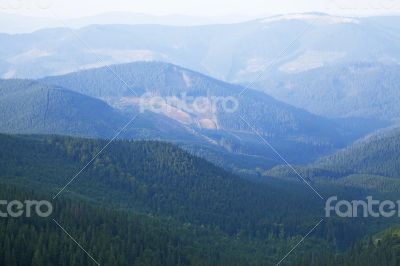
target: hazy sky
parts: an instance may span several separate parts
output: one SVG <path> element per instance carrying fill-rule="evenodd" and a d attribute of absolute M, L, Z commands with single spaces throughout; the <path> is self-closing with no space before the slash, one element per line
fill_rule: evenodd
<path fill-rule="evenodd" d="M 317 11 L 335 14 L 348 14 L 359 15 L 389 13 L 397 13 L 400 9 L 400 0 L 61 0 L 0 0 L 0 11 L 35 16 L 41 16 L 50 17 L 48 8 L 49 6 L 53 13 L 63 18 L 79 17 L 115 11 L 122 11 L 162 15 L 165 14 L 178 14 L 207 16 L 236 15 L 255 16 L 271 14 L 292 13 L 298 12 Z"/>

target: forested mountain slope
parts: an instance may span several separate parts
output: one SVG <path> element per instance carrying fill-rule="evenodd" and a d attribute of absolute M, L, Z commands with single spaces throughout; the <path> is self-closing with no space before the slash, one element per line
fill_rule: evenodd
<path fill-rule="evenodd" d="M 236 85 L 223 82 L 175 65 L 158 62 L 137 62 L 131 64 L 117 65 L 110 68 L 102 68 L 82 71 L 62 76 L 49 77 L 39 81 L 45 83 L 65 87 L 78 92 L 107 101 L 111 105 L 125 113 L 136 113 L 149 95 L 162 98 L 175 97 L 184 101 L 189 108 L 170 106 L 173 112 L 161 111 L 161 114 L 190 127 L 199 135 L 204 136 L 223 148 L 235 153 L 260 156 L 276 160 L 276 154 L 265 148 L 256 134 L 254 129 L 271 142 L 288 160 L 303 162 L 327 153 L 345 145 L 355 139 L 385 124 L 361 120 L 345 120 L 327 119 L 288 105 L 262 93 Z M 211 99 L 232 99 L 237 102 L 237 109 L 224 109 L 221 101 L 216 103 L 216 109 L 205 112 L 199 112 L 192 108 L 196 97 L 205 97 Z"/>
<path fill-rule="evenodd" d="M 300 182 L 283 182 L 251 183 L 227 172 L 170 144 L 155 142 L 116 141 L 108 146 L 73 182 L 54 199 L 56 218 L 78 237 L 79 241 L 95 253 L 105 266 L 117 260 L 122 266 L 137 260 L 139 265 L 156 264 L 161 261 L 169 265 L 189 264 L 238 265 L 273 265 L 319 221 L 323 214 L 323 204 L 317 196 Z M 60 190 L 105 145 L 106 141 L 53 136 L 18 136 L 0 135 L 0 170 L 1 192 L 4 197 L 25 198 L 35 196 L 51 200 Z M 86 265 L 89 260 L 75 249 L 67 259 L 65 254 L 54 256 L 53 245 L 74 249 L 74 244 L 63 242 L 62 234 L 49 220 L 30 222 L 21 219 L 14 222 L 2 219 L 0 223 L 6 223 L 9 230 L 0 231 L 3 237 L 0 243 L 7 248 L 3 249 L 0 258 L 8 262 L 21 246 L 27 251 L 23 260 L 39 262 L 56 262 L 60 259 L 66 259 L 76 264 Z M 333 219 L 327 219 L 315 231 L 306 244 L 298 249 L 297 253 L 288 259 L 288 263 L 293 263 L 310 249 L 317 250 L 343 251 L 366 234 L 388 225 L 391 221 L 360 219 L 349 221 Z M 345 190 L 313 184 L 323 195 L 333 193 L 344 196 L 361 197 L 362 193 L 357 190 Z M 21 234 L 42 236 L 41 242 L 25 243 Z M 10 232 L 15 232 L 17 227 L 21 227 L 14 240 L 10 241 Z M 32 193 L 32 189 L 43 194 Z"/>
<path fill-rule="evenodd" d="M 297 73 L 282 73 L 278 71 L 273 71 L 264 77 L 265 81 L 261 82 L 254 86 L 280 100 L 301 108 L 303 108 L 313 113 L 330 117 L 359 117 L 384 120 L 398 122 L 400 117 L 400 108 L 398 102 L 400 95 L 400 64 L 387 62 L 385 63 L 372 61 L 368 62 L 350 63 L 326 66 Z"/>
<path fill-rule="evenodd" d="M 400 265 L 400 258 L 399 254 L 400 246 L 400 234 L 398 226 L 396 227 L 390 228 L 379 234 L 372 236 L 370 236 L 362 241 L 360 241 L 345 253 L 341 254 L 337 254 L 326 252 L 319 253 L 317 252 L 310 252 L 297 260 L 293 265 L 300 266 L 327 266 L 331 265 L 340 266 L 374 266 L 378 265 L 395 266 Z"/>
<path fill-rule="evenodd" d="M 27 80 L 0 80 L 0 109 L 3 115 L 0 120 L 0 131 L 4 133 L 28 134 L 57 134 L 87 137 L 113 138 L 134 116 L 122 113 L 101 100 L 59 86 L 49 85 L 35 81 Z M 156 114 L 149 113 L 137 117 L 134 126 L 129 127 L 122 131 L 119 136 L 123 138 L 161 138 L 163 133 L 170 131 L 175 133 L 168 136 L 170 141 L 181 139 L 183 135 L 188 140 L 194 141 L 199 140 L 187 131 L 183 126 L 166 117 L 161 117 Z"/>
<path fill-rule="evenodd" d="M 0 83 L 0 111 L 2 114 L 0 121 L 0 130 L 4 133 L 28 133 L 67 134 L 72 135 L 104 137 L 109 136 L 124 122 L 125 118 L 102 101 L 71 91 L 55 86 L 49 86 L 32 81 L 24 80 L 2 80 Z"/>
<path fill-rule="evenodd" d="M 180 224 L 170 219 L 165 219 L 129 211 L 97 206 L 89 202 L 76 199 L 62 199 L 53 203 L 54 211 L 50 217 L 42 218 L 35 216 L 28 218 L 0 218 L 0 265 L 40 266 L 45 265 L 67 265 L 76 266 L 101 264 L 107 266 L 122 265 L 215 265 L 254 265 L 258 263 L 267 263 L 267 257 L 258 251 L 254 251 L 254 246 L 229 239 L 219 231 L 191 225 Z M 11 185 L 1 179 L 0 193 L 5 201 L 17 200 L 22 201 L 35 199 L 40 200 L 48 198 L 48 191 L 45 185 L 40 190 Z M 71 235 L 92 257 L 94 261 L 66 234 Z M 59 227 L 56 222 L 63 228 Z"/>
<path fill-rule="evenodd" d="M 339 185 L 351 188 L 360 188 L 372 191 L 380 191 L 384 193 L 397 193 L 399 189 L 400 183 L 399 179 L 400 175 L 399 161 L 400 157 L 399 149 L 400 147 L 400 132 L 398 128 L 394 128 L 378 132 L 358 141 L 352 145 L 333 154 L 322 158 L 311 164 L 296 166 L 297 171 L 305 178 L 316 181 L 317 180 L 324 183 L 328 181 L 333 185 Z M 285 166 L 278 166 L 265 172 L 264 175 L 282 178 L 299 178 L 292 170 Z"/>
<path fill-rule="evenodd" d="M 93 162 L 62 194 L 76 193 L 104 203 L 110 203 L 167 216 L 172 216 L 185 222 L 214 226 L 232 235 L 241 233 L 251 236 L 256 234 L 265 235 L 274 228 L 274 215 L 280 212 L 281 206 L 276 200 L 281 193 L 265 185 L 260 186 L 244 180 L 221 169 L 202 159 L 192 156 L 173 145 L 156 142 L 140 142 L 118 141 L 109 145 L 107 151 L 98 156 Z M 108 141 L 88 140 L 59 137 L 15 137 L 2 135 L 0 143 L 1 147 L 1 175 L 5 178 L 35 186 L 45 184 L 56 194 Z M 291 202 L 313 208 L 318 214 L 317 198 L 301 187 L 299 192 L 289 193 L 283 206 L 289 206 Z M 296 221 L 296 209 L 284 219 L 288 234 L 300 228 Z M 300 204 L 297 200 L 297 193 L 302 193 L 304 198 Z M 304 220 L 312 219 L 313 215 Z"/>
<path fill-rule="evenodd" d="M 238 102 L 238 110 L 226 111 L 222 110 L 221 102 L 218 103 L 216 112 L 201 114 L 194 112 L 188 114 L 189 118 L 188 124 L 194 124 L 199 123 L 201 119 L 207 119 L 214 123 L 214 127 L 205 127 L 206 129 L 249 130 L 247 126 L 240 120 L 239 115 L 244 116 L 264 133 L 274 136 L 279 134 L 283 136 L 305 134 L 318 137 L 327 138 L 339 135 L 337 125 L 333 122 L 278 101 L 267 95 L 249 89 L 241 95 L 239 94 L 246 88 L 223 82 L 175 65 L 159 62 L 137 62 L 135 63 L 111 66 L 112 71 L 107 67 L 82 71 L 62 76 L 51 77 L 40 80 L 42 82 L 67 88 L 92 97 L 103 99 L 124 110 L 139 105 L 134 99 L 146 96 L 145 93 L 162 97 L 175 96 L 180 98 L 187 94 L 189 106 L 193 101 L 188 97 L 234 97 Z"/>
<path fill-rule="evenodd" d="M 316 167 L 336 172 L 342 174 L 350 174 L 354 173 L 365 174 L 372 174 L 385 176 L 395 178 L 400 178 L 400 134 L 399 130 L 393 130 L 393 131 L 372 136 L 349 147 L 331 156 L 329 156 L 318 161 L 315 165 Z"/>
<path fill-rule="evenodd" d="M 158 62 L 139 62 L 77 72 L 63 76 L 49 77 L 39 81 L 19 80 L 4 80 L 0 82 L 2 108 L 4 115 L 0 120 L 0 132 L 7 133 L 34 134 L 58 134 L 88 137 L 112 138 L 119 132 L 118 138 L 132 139 L 163 140 L 177 143 L 198 155 L 205 157 L 221 166 L 238 171 L 250 172 L 257 168 L 265 169 L 281 163 L 281 159 L 268 147 L 264 145 L 260 136 L 269 141 L 290 163 L 307 163 L 323 155 L 331 153 L 384 124 L 354 119 L 327 119 L 278 101 L 263 93 L 217 80 L 175 65 Z M 146 106 L 155 96 L 166 102 L 165 108 L 156 111 Z M 211 104 L 205 109 L 194 108 L 197 99 L 211 99 Z M 230 99 L 237 108 L 229 110 L 224 104 L 225 99 Z M 182 104 L 167 102 L 170 98 L 178 99 Z M 120 131 L 129 121 L 133 121 L 121 133 Z"/>

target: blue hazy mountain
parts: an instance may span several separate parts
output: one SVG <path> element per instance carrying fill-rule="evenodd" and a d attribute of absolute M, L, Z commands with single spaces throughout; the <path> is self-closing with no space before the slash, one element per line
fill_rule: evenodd
<path fill-rule="evenodd" d="M 141 96 L 149 94 L 161 97 L 181 97 L 182 93 L 189 97 L 234 97 L 238 102 L 238 109 L 233 112 L 227 112 L 219 105 L 215 112 L 198 112 L 194 110 L 187 110 L 178 106 L 172 106 L 168 112 L 163 112 L 156 114 L 170 119 L 186 128 L 190 134 L 194 134 L 209 145 L 240 154 L 261 156 L 273 161 L 277 159 L 275 154 L 264 145 L 253 129 L 249 127 L 248 123 L 263 136 L 277 145 L 281 153 L 295 160 L 303 161 L 332 151 L 347 144 L 357 138 L 382 125 L 373 121 L 328 119 L 312 114 L 279 101 L 263 93 L 249 89 L 242 94 L 243 87 L 220 81 L 175 65 L 158 62 L 138 62 L 134 63 L 82 71 L 70 74 L 45 78 L 39 82 L 66 88 L 106 102 L 125 115 L 131 115 L 139 112 Z"/>
<path fill-rule="evenodd" d="M 255 86 L 280 100 L 320 115 L 331 117 L 359 117 L 380 119 L 394 122 L 398 122 L 400 117 L 400 108 L 398 101 L 400 94 L 400 66 L 396 63 L 383 63 L 375 62 L 363 63 L 354 63 L 323 67 L 294 74 L 286 74 L 275 72 L 268 75 L 263 82 L 260 82 Z"/>
<path fill-rule="evenodd" d="M 123 116 L 114 110 L 104 102 L 81 94 L 58 87 L 52 86 L 47 86 L 33 81 L 21 80 L 4 80 L 0 82 L 0 108 L 2 115 L 0 127 L 2 132 L 23 134 L 30 133 L 65 134 L 85 136 L 101 137 L 110 136 L 115 129 L 122 125 L 124 120 Z"/>
<path fill-rule="evenodd" d="M 277 16 L 234 24 L 222 24 L 186 27 L 159 25 L 93 25 L 78 29 L 58 28 L 42 30 L 27 34 L 0 34 L 0 40 L 3 49 L 0 53 L 0 75 L 4 78 L 37 78 L 53 75 L 57 75 L 119 63 L 128 63 L 136 61 L 163 61 L 183 66 L 229 82 L 249 84 L 282 101 L 320 115 L 335 117 L 356 117 L 382 119 L 393 121 L 398 117 L 397 106 L 392 100 L 397 98 L 398 66 L 400 59 L 399 17 L 380 17 L 358 18 L 332 16 L 319 13 L 307 13 Z M 379 97 L 371 99 L 375 94 Z"/>
<path fill-rule="evenodd" d="M 160 60 L 178 64 L 227 81 L 242 82 L 253 80 L 260 75 L 278 69 L 284 73 L 296 73 L 333 64 L 366 61 L 398 62 L 400 57 L 399 46 L 399 17 L 383 17 L 361 18 L 340 17 L 317 13 L 306 13 L 269 17 L 242 23 L 185 27 L 156 25 L 95 25 L 73 30 L 62 28 L 40 30 L 34 33 L 14 35 L 2 34 L 0 38 L 3 49 L 0 54 L 0 59 L 2 63 L 1 76 L 6 77 L 33 78 L 75 71 L 79 69 L 108 64 L 123 63 L 144 60 Z"/>
<path fill-rule="evenodd" d="M 121 133 L 120 138 L 153 139 L 177 142 L 198 155 L 205 157 L 218 164 L 233 168 L 265 168 L 281 163 L 279 157 L 266 146 L 254 130 L 274 145 L 277 150 L 290 161 L 303 163 L 332 152 L 382 125 L 371 121 L 327 119 L 281 102 L 263 93 L 250 89 L 239 96 L 244 87 L 223 82 L 172 64 L 161 63 L 138 62 L 129 64 L 82 71 L 62 76 L 55 76 L 36 81 L 20 80 L 5 80 L 1 82 L 3 116 L 0 129 L 5 133 L 34 133 L 74 135 L 78 136 L 112 138 L 133 116 L 138 115 L 137 119 L 125 130 Z M 238 109 L 231 113 L 225 112 L 218 103 L 215 111 L 202 112 L 174 106 L 167 112 L 140 111 L 141 96 L 147 93 L 165 98 L 174 96 L 181 97 L 183 92 L 189 97 L 235 97 L 238 102 Z"/>
<path fill-rule="evenodd" d="M 57 86 L 51 86 L 34 81 L 26 80 L 0 80 L 0 110 L 2 114 L 2 118 L 0 122 L 0 129 L 2 133 L 19 134 L 55 134 L 101 138 L 112 138 L 132 117 L 126 116 L 103 101 L 80 93 Z M 162 119 L 156 115 L 147 114 L 137 118 L 134 128 L 129 128 L 121 133 L 121 137 L 150 138 L 155 138 L 162 135 L 163 131 L 173 130 L 175 135 L 170 137 L 171 140 L 178 139 L 187 134 L 185 129 L 170 119 L 163 117 Z"/>
<path fill-rule="evenodd" d="M 36 17 L 24 16 L 15 14 L 0 12 L 0 32 L 5 33 L 13 34 L 28 33 L 42 29 L 58 27 L 67 25 L 68 27 L 75 28 L 80 28 L 92 25 L 123 24 L 127 25 L 150 24 L 180 26 L 208 25 L 212 24 L 231 23 L 237 23 L 249 20 L 248 16 L 233 15 L 219 16 L 212 17 L 208 16 L 171 15 L 153 15 L 141 13 L 123 12 L 111 12 L 99 14 L 91 16 L 67 19 L 62 19 L 51 17 Z"/>

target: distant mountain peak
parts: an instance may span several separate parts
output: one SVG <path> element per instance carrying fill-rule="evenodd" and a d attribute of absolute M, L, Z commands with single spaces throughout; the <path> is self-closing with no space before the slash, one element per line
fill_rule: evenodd
<path fill-rule="evenodd" d="M 323 13 L 313 12 L 311 13 L 296 13 L 269 17 L 259 20 L 263 23 L 271 23 L 284 21 L 297 20 L 303 21 L 311 23 L 334 24 L 348 24 L 350 23 L 355 24 L 359 24 L 360 22 L 358 19 L 349 17 L 335 16 L 330 15 Z"/>

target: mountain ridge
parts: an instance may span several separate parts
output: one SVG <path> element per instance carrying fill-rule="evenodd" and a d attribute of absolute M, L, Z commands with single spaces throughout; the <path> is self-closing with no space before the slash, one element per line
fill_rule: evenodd
<path fill-rule="evenodd" d="M 3 118 L 3 131 L 7 133 L 38 133 L 71 134 L 77 136 L 101 137 L 112 138 L 132 117 L 138 117 L 119 137 L 123 138 L 156 139 L 179 143 L 198 154 L 212 159 L 215 163 L 232 166 L 236 168 L 268 168 L 281 162 L 274 151 L 263 145 L 261 140 L 254 131 L 254 128 L 277 149 L 288 161 L 304 163 L 331 152 L 347 144 L 381 125 L 359 120 L 334 120 L 321 117 L 279 101 L 261 92 L 249 89 L 239 97 L 244 88 L 238 85 L 230 84 L 172 64 L 160 62 L 138 62 L 122 65 L 116 65 L 33 81 L 39 86 L 63 88 L 85 96 L 87 100 L 94 101 L 103 105 L 85 110 L 85 105 L 78 104 L 74 107 L 76 117 L 81 112 L 91 114 L 85 120 L 88 125 L 76 123 L 64 119 L 64 127 L 56 130 L 10 130 L 9 124 L 12 120 L 20 126 L 27 124 L 18 117 L 25 113 L 37 118 L 38 110 L 47 110 L 48 100 L 46 93 L 39 94 L 34 97 L 28 95 L 33 90 L 28 86 L 30 81 L 3 81 L 0 85 L 0 97 L 2 91 L 6 92 L 6 84 L 15 82 L 14 90 L 20 90 L 29 100 L 14 113 L 13 107 L 23 103 L 20 98 L 3 99 L 4 109 L 9 111 L 7 116 Z M 72 131 L 89 125 L 99 119 L 99 124 L 105 123 L 110 132 L 102 132 L 100 125 L 97 132 L 90 134 L 90 130 L 84 129 L 79 135 Z M 215 107 L 204 109 L 194 108 L 197 99 L 217 99 Z M 62 118 L 68 110 L 68 103 L 63 107 L 53 103 L 52 113 Z M 154 97 L 162 99 L 163 108 L 155 111 L 146 107 L 147 103 L 151 103 Z M 230 113 L 224 108 L 223 99 L 237 100 L 237 108 Z M 97 116 L 108 109 L 106 119 Z M 173 102 L 165 101 L 172 96 Z M 59 119 L 53 123 L 61 123 Z M 36 112 L 27 111 L 30 108 Z"/>
<path fill-rule="evenodd" d="M 2 35 L 2 41 L 7 48 L 7 52 L 0 53 L 0 76 L 13 78 L 38 78 L 63 73 L 67 73 L 86 68 L 144 60 L 154 61 L 160 60 L 184 66 L 217 78 L 232 82 L 252 82 L 258 75 L 267 75 L 271 69 L 305 69 L 359 61 L 386 61 L 399 62 L 397 27 L 394 25 L 400 17 L 386 17 L 354 18 L 360 23 L 338 23 L 312 24 L 311 29 L 306 32 L 307 38 L 299 38 L 285 53 L 279 60 L 275 60 L 276 55 L 282 53 L 282 47 L 288 47 L 288 39 L 281 36 L 297 36 L 310 27 L 309 22 L 301 20 L 301 16 L 315 17 L 319 20 L 339 20 L 334 15 L 304 14 L 286 15 L 286 20 L 276 21 L 271 25 L 255 20 L 234 24 L 181 27 L 154 25 L 94 25 L 80 29 L 64 30 L 49 29 L 48 32 L 52 32 L 52 39 L 45 35 L 45 31 L 13 36 L 9 35 Z M 47 56 L 45 60 L 36 54 L 23 57 L 25 61 L 21 60 L 21 56 L 29 54 L 33 47 Z M 338 35 L 347 37 L 340 42 L 332 37 Z M 85 42 L 91 49 L 83 49 L 82 44 L 77 38 Z M 36 68 L 27 68 L 26 62 L 34 64 Z M 135 36 L 146 36 L 139 39 Z M 285 18 L 285 14 L 277 18 Z M 69 47 L 68 52 L 63 48 Z M 369 51 L 375 51 L 372 55 Z M 271 60 L 274 64 L 268 64 Z"/>

